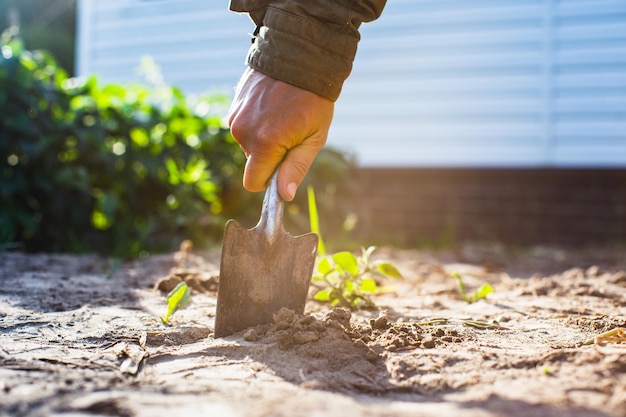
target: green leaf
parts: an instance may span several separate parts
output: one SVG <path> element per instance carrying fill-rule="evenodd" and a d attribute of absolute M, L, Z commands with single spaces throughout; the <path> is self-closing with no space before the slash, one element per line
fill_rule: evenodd
<path fill-rule="evenodd" d="M 314 296 L 314 300 L 326 302 L 330 301 L 330 298 L 332 290 L 331 288 L 327 288 L 317 292 Z"/>
<path fill-rule="evenodd" d="M 189 303 L 190 299 L 190 290 L 185 282 L 180 282 L 167 296 L 167 300 L 168 308 L 167 313 L 165 317 L 161 317 L 161 319 L 164 324 L 168 324 L 169 318 L 173 315 L 175 311 L 183 307 Z"/>
<path fill-rule="evenodd" d="M 460 274 L 456 273 L 458 272 L 453 272 L 451 276 L 457 279 L 457 280 L 461 297 L 464 301 L 471 302 L 468 297 L 467 294 L 464 283 L 463 279 Z"/>
<path fill-rule="evenodd" d="M 130 131 L 130 136 L 132 140 L 137 146 L 142 147 L 149 145 L 150 139 L 147 133 L 144 129 L 138 128 L 132 128 Z"/>
<path fill-rule="evenodd" d="M 320 259 L 318 263 L 317 270 L 319 274 L 325 275 L 332 271 L 333 271 L 332 265 L 328 259 L 328 258 L 325 257 Z"/>
<path fill-rule="evenodd" d="M 359 275 L 359 270 L 358 261 L 356 257 L 351 252 L 345 251 L 335 253 L 332 257 L 335 264 L 340 266 L 342 269 L 353 276 Z"/>
<path fill-rule="evenodd" d="M 312 232 L 317 234 L 319 238 L 318 245 L 318 253 L 321 257 L 326 255 L 325 247 L 321 235 L 319 225 L 319 219 L 314 190 L 312 186 L 307 186 L 307 192 L 309 213 L 310 225 Z"/>
<path fill-rule="evenodd" d="M 169 175 L 169 180 L 170 184 L 175 185 L 179 184 L 180 180 L 180 174 L 177 166 L 175 161 L 172 159 L 168 158 L 165 162 Z"/>
<path fill-rule="evenodd" d="M 206 162 L 202 159 L 198 159 L 188 163 L 184 171 L 180 172 L 180 180 L 185 183 L 193 184 L 201 180 L 207 173 L 207 166 Z"/>
<path fill-rule="evenodd" d="M 488 295 L 494 292 L 493 288 L 487 283 L 485 283 L 474 292 L 473 296 L 473 300 L 476 301 L 486 298 Z"/>
<path fill-rule="evenodd" d="M 401 279 L 404 277 L 402 275 L 399 271 L 394 265 L 388 262 L 381 262 L 383 263 L 379 263 L 376 267 L 376 270 L 382 274 L 388 277 L 394 278 Z"/>
<path fill-rule="evenodd" d="M 94 227 L 99 230 L 105 230 L 111 227 L 112 224 L 111 221 L 103 212 L 96 209 L 92 213 L 91 218 L 91 222 Z"/>
<path fill-rule="evenodd" d="M 362 280 L 361 285 L 361 291 L 368 293 L 372 293 L 372 294 L 376 293 L 377 289 L 377 285 L 374 279 L 370 278 L 366 278 Z"/>

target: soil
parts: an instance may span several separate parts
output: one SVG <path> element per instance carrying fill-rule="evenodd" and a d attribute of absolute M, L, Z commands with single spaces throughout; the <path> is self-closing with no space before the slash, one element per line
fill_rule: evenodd
<path fill-rule="evenodd" d="M 452 250 L 439 251 L 379 249 L 374 257 L 394 262 L 406 279 L 382 283 L 396 286 L 395 292 L 374 297 L 378 309 L 352 312 L 309 301 L 304 316 L 282 309 L 270 323 L 221 339 L 212 338 L 219 270 L 219 252 L 185 252 L 148 257 L 120 264 L 95 256 L 0 253 L 0 416 L 252 416 L 466 416 L 626 416 L 626 301 L 626 248 L 571 249 L 540 247 L 513 250 L 494 245 L 468 245 Z M 191 303 L 174 314 L 167 326 L 159 318 L 167 313 L 165 294 L 183 280 L 192 288 Z M 470 304 L 461 299 L 452 272 L 459 272 L 470 292 L 487 282 L 495 289 L 486 299 Z M 613 329 L 611 336 L 595 337 Z"/>

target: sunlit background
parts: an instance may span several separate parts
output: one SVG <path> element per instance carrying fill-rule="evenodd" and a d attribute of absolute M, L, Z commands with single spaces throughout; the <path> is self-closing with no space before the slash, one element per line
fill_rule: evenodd
<path fill-rule="evenodd" d="M 477 1 L 390 0 L 380 20 L 362 27 L 362 39 L 352 75 L 338 104 L 329 143 L 354 151 L 364 166 L 497 166 L 626 166 L 626 0 L 574 1 L 539 0 Z M 230 92 L 243 68 L 243 62 L 253 27 L 247 17 L 226 12 L 226 2 L 195 0 L 117 0 L 111 1 L 79 0 L 77 70 L 79 76 L 94 73 L 111 82 L 136 79 L 141 56 L 151 55 L 162 70 L 165 80 L 192 94 L 214 89 Z"/>
<path fill-rule="evenodd" d="M 368 223 L 365 234 L 381 231 L 402 243 L 417 242 L 427 238 L 451 241 L 461 237 L 533 242 L 543 240 L 624 240 L 626 229 L 626 0 L 389 0 L 380 20 L 363 25 L 354 69 L 337 104 L 328 144 L 355 156 L 359 167 L 360 197 L 354 202 L 360 223 Z M 230 97 L 243 68 L 253 26 L 247 16 L 228 12 L 228 1 L 179 0 L 0 0 L 2 29 L 18 21 L 27 49 L 49 48 L 68 71 L 83 78 L 95 74 L 100 82 L 124 84 L 144 81 L 155 73 L 190 96 L 218 92 Z"/>
<path fill-rule="evenodd" d="M 362 38 L 353 72 L 338 103 L 329 143 L 354 152 L 363 166 L 500 167 L 523 166 L 626 167 L 626 0 L 596 0 L 434 1 L 390 0 L 380 20 L 362 27 Z M 6 27 L 11 19 L 20 19 L 25 43 L 53 50 L 61 65 L 81 76 L 96 74 L 105 82 L 125 82 L 141 80 L 138 69 L 144 56 L 150 56 L 159 67 L 166 81 L 188 93 L 223 92 L 230 95 L 243 67 L 252 26 L 247 16 L 227 12 L 227 1 L 179 0 L 19 0 L 1 0 L 0 9 Z"/>

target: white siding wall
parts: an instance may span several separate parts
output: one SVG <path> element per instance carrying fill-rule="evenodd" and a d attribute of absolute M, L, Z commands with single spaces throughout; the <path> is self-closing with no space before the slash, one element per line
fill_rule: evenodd
<path fill-rule="evenodd" d="M 389 0 L 381 19 L 362 28 L 362 39 L 353 72 L 338 103 L 329 143 L 355 152 L 363 166 L 626 166 L 626 0 Z M 81 0 L 79 74 L 96 73 L 110 81 L 134 80 L 141 55 L 151 54 L 162 68 L 167 81 L 191 92 L 214 90 L 231 91 L 243 69 L 243 62 L 252 25 L 246 17 L 227 12 L 227 1 L 197 0 Z"/>
<path fill-rule="evenodd" d="M 254 30 L 248 17 L 228 12 L 227 1 L 198 0 L 79 0 L 78 61 L 77 73 L 81 75 L 98 74 L 104 82 L 130 82 L 142 80 L 137 71 L 143 56 L 150 55 L 161 68 L 166 82 L 181 88 L 187 92 L 199 93 L 216 90 L 231 93 L 245 67 L 245 56 L 250 43 L 249 33 Z"/>

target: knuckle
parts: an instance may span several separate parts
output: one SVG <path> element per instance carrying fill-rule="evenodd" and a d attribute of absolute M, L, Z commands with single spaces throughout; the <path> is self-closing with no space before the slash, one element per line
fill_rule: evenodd
<path fill-rule="evenodd" d="M 300 178 L 304 178 L 310 167 L 310 165 L 309 164 L 305 162 L 300 160 L 295 160 L 297 161 L 291 161 L 291 165 L 293 170 L 298 174 Z"/>

